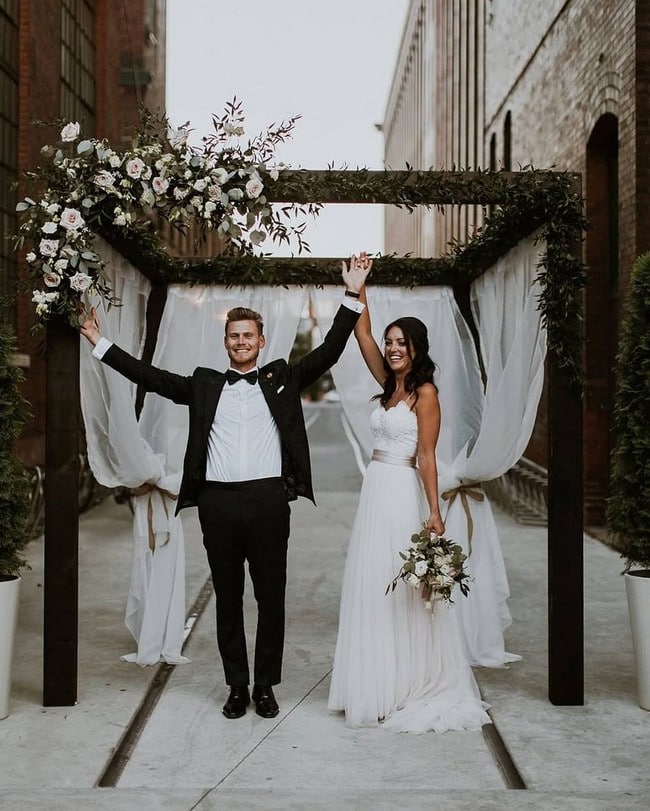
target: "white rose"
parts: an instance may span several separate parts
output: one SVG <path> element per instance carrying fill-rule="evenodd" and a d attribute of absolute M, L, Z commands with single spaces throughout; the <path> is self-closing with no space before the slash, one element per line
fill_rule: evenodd
<path fill-rule="evenodd" d="M 48 214 L 53 215 L 57 213 L 60 209 L 62 207 L 58 204 L 56 203 L 52 203 L 47 205 L 46 210 Z"/>
<path fill-rule="evenodd" d="M 43 274 L 43 278 L 44 284 L 48 287 L 57 287 L 62 279 L 59 274 L 52 271 L 48 271 Z"/>
<path fill-rule="evenodd" d="M 228 179 L 228 173 L 223 167 L 219 167 L 214 170 L 212 174 L 214 179 L 219 185 L 223 185 Z"/>
<path fill-rule="evenodd" d="M 195 207 L 199 208 L 201 207 L 203 202 L 201 197 L 197 196 L 193 196 L 190 200 L 190 204 L 194 206 Z"/>
<path fill-rule="evenodd" d="M 415 588 L 419 588 L 420 584 L 419 578 L 413 573 L 409 573 L 405 579 L 408 584 Z"/>
<path fill-rule="evenodd" d="M 127 161 L 126 167 L 126 171 L 127 175 L 133 179 L 139 179 L 145 167 L 144 163 L 141 159 L 136 157 Z"/>
<path fill-rule="evenodd" d="M 179 201 L 183 199 L 187 195 L 188 191 L 189 190 L 178 188 L 180 187 L 177 187 L 173 189 L 174 198 Z"/>
<path fill-rule="evenodd" d="M 260 195 L 264 188 L 261 180 L 253 178 L 248 181 L 245 186 L 246 192 L 249 198 L 256 198 Z"/>
<path fill-rule="evenodd" d="M 233 200 L 241 200 L 244 195 L 243 191 L 239 188 L 233 188 L 228 191 L 229 197 Z"/>
<path fill-rule="evenodd" d="M 92 282 L 91 277 L 84 273 L 76 272 L 69 280 L 70 287 L 77 292 L 84 292 L 89 287 Z"/>
<path fill-rule="evenodd" d="M 215 201 L 219 199 L 221 195 L 221 187 L 217 184 L 212 184 L 207 187 L 208 196 L 211 201 Z"/>
<path fill-rule="evenodd" d="M 117 168 L 121 165 L 122 161 L 122 159 L 119 155 L 115 154 L 112 154 L 109 158 L 109 165 L 113 168 Z"/>
<path fill-rule="evenodd" d="M 126 217 L 124 213 L 119 213 L 121 214 L 118 214 L 114 217 L 113 224 L 118 226 L 122 226 L 126 225 Z"/>
<path fill-rule="evenodd" d="M 207 185 L 207 180 L 203 178 L 199 178 L 194 182 L 193 187 L 196 191 L 202 192 L 206 189 Z"/>
<path fill-rule="evenodd" d="M 167 135 L 168 140 L 173 149 L 181 149 L 187 142 L 189 134 L 189 130 L 183 126 L 176 128 L 168 128 Z"/>
<path fill-rule="evenodd" d="M 169 186 L 169 181 L 165 178 L 157 176 L 153 178 L 152 183 L 153 190 L 158 194 L 164 194 L 167 190 Z"/>
<path fill-rule="evenodd" d="M 424 560 L 420 560 L 415 563 L 415 574 L 419 577 L 423 576 L 427 572 L 428 568 L 428 563 Z"/>
<path fill-rule="evenodd" d="M 28 263 L 31 263 L 35 261 L 37 257 L 35 253 L 34 252 L 30 252 L 28 253 L 27 253 L 25 258 Z"/>
<path fill-rule="evenodd" d="M 43 225 L 41 229 L 43 233 L 48 234 L 52 234 L 56 233 L 58 227 L 56 223 L 52 221 L 48 221 Z"/>
<path fill-rule="evenodd" d="M 216 203 L 212 201 L 207 201 L 204 207 L 204 216 L 207 218 L 211 217 L 211 216 L 216 209 Z"/>
<path fill-rule="evenodd" d="M 39 243 L 39 248 L 41 255 L 46 256 L 52 256 L 56 254 L 59 244 L 59 240 L 43 239 Z"/>
<path fill-rule="evenodd" d="M 183 175 L 184 179 L 189 180 L 193 177 L 193 174 L 191 170 L 189 169 L 187 169 L 184 173 Z"/>
<path fill-rule="evenodd" d="M 115 179 L 113 174 L 107 170 L 102 170 L 95 176 L 94 180 L 95 184 L 103 188 L 107 188 L 114 185 Z"/>
<path fill-rule="evenodd" d="M 55 272 L 60 273 L 64 272 L 68 265 L 68 260 L 63 258 L 58 260 L 54 263 Z"/>
<path fill-rule="evenodd" d="M 65 125 L 61 131 L 60 135 L 61 141 L 66 142 L 71 142 L 75 140 L 79 136 L 80 130 L 80 126 L 78 122 L 70 122 Z"/>
<path fill-rule="evenodd" d="M 61 214 L 60 223 L 62 227 L 68 230 L 76 230 L 84 226 L 85 222 L 81 214 L 77 209 L 71 208 L 65 208 Z"/>

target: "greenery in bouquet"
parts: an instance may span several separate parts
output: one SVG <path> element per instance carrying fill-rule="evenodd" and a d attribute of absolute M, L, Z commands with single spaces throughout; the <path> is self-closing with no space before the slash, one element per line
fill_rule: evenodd
<path fill-rule="evenodd" d="M 411 546 L 399 555 L 405 560 L 396 576 L 386 589 L 386 593 L 395 589 L 400 579 L 410 586 L 419 590 L 427 608 L 432 611 L 435 602 L 443 600 L 453 604 L 452 591 L 457 585 L 463 595 L 467 596 L 469 592 L 469 575 L 465 568 L 466 556 L 460 546 L 452 540 L 435 534 L 423 526 L 422 531 L 411 536 Z"/>
<path fill-rule="evenodd" d="M 43 147 L 42 154 L 51 160 L 45 166 L 25 175 L 28 183 L 40 192 L 17 203 L 22 222 L 14 239 L 15 250 L 24 250 L 33 301 L 40 322 L 55 314 L 66 316 L 74 326 L 79 323 L 80 301 L 87 292 L 101 295 L 109 305 L 117 303 L 103 275 L 103 259 L 95 250 L 95 235 L 110 232 L 151 231 L 159 216 L 181 229 L 195 223 L 202 235 L 211 230 L 217 232 L 225 255 L 249 255 L 260 252 L 263 242 L 294 244 L 299 253 L 310 248 L 303 238 L 305 214 L 316 215 L 320 206 L 289 204 L 273 208 L 266 195 L 267 185 L 277 179 L 285 165 L 275 160 L 276 147 L 290 137 L 299 116 L 268 126 L 264 132 L 246 141 L 244 134 L 244 115 L 241 103 L 234 99 L 220 116 L 213 116 L 213 133 L 203 138 L 201 147 L 191 146 L 188 140 L 191 131 L 189 123 L 173 128 L 166 118 L 143 109 L 141 126 L 128 149 L 118 152 L 104 140 L 83 137 L 78 122 L 66 122 L 60 131 L 59 145 Z"/>

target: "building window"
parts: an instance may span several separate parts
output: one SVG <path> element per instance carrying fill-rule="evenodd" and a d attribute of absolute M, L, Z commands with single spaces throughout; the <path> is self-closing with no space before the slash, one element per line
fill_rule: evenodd
<path fill-rule="evenodd" d="M 491 171 L 497 171 L 497 145 L 496 134 L 493 133 L 490 138 L 489 153 L 489 167 Z"/>
<path fill-rule="evenodd" d="M 17 225 L 15 210 L 16 202 L 16 191 L 12 187 L 18 176 L 18 24 L 19 0 L 0 0 L 0 234 L 3 238 L 0 239 L 0 295 L 13 299 L 16 292 L 17 264 L 11 241 L 4 238 L 8 234 L 15 233 Z M 15 325 L 15 308 L 8 309 L 0 308 L 0 317 L 8 320 Z"/>
<path fill-rule="evenodd" d="M 95 84 L 96 14 L 94 0 L 62 0 L 61 9 L 61 116 L 68 121 L 79 121 L 88 135 L 95 130 Z"/>
<path fill-rule="evenodd" d="M 505 117 L 503 131 L 503 169 L 507 171 L 512 171 L 512 153 L 511 144 L 512 132 L 511 113 L 509 110 Z"/>

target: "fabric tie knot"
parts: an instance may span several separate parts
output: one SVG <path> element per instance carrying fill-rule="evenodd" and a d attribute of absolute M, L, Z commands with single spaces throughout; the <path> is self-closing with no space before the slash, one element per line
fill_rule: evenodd
<path fill-rule="evenodd" d="M 449 509 L 457 498 L 460 497 L 461 503 L 467 519 L 468 545 L 468 558 L 472 553 L 473 522 L 468 497 L 476 501 L 480 502 L 484 501 L 485 496 L 478 482 L 462 484 L 454 488 L 442 493 L 442 499 L 449 502 Z"/>
<path fill-rule="evenodd" d="M 233 369 L 229 369 L 226 373 L 226 379 L 229 385 L 231 385 L 243 379 L 253 386 L 257 382 L 258 376 L 257 370 L 253 370 L 245 374 L 240 374 Z"/>

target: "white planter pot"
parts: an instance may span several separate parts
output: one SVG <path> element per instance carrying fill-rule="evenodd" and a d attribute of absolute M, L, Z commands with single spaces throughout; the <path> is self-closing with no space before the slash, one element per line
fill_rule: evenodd
<path fill-rule="evenodd" d="M 637 570 L 624 574 L 636 667 L 639 706 L 643 709 L 650 710 L 650 570 Z"/>
<path fill-rule="evenodd" d="M 13 647 L 17 618 L 19 597 L 20 577 L 16 576 L 5 579 L 0 579 L 0 719 L 5 718 L 9 713 L 9 699 L 11 687 L 11 674 Z"/>

